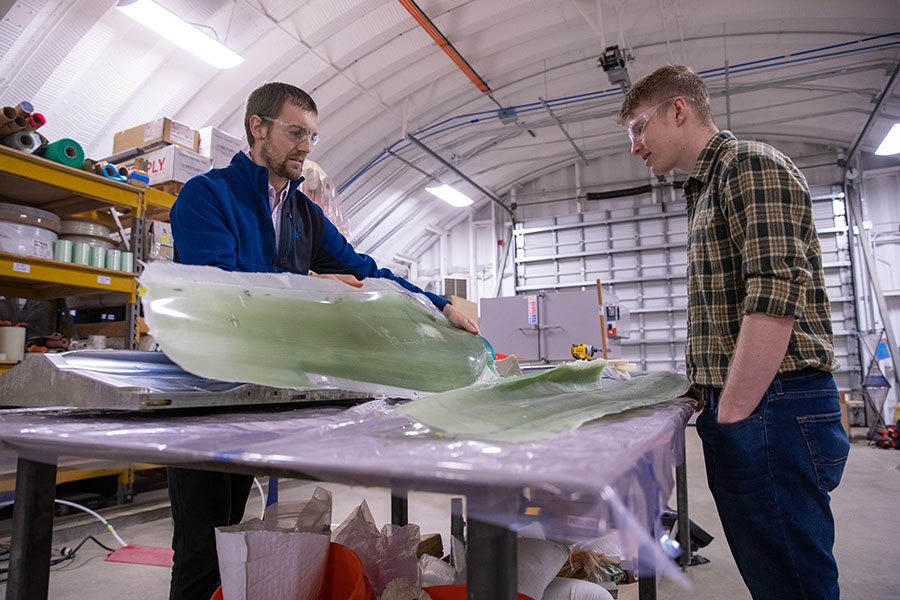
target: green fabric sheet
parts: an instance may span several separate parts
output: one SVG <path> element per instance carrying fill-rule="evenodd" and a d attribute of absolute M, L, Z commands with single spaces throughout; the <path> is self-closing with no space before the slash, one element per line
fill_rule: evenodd
<path fill-rule="evenodd" d="M 553 370 L 484 383 L 433 395 L 401 406 L 395 412 L 420 422 L 451 437 L 497 442 L 534 442 L 548 439 L 577 427 L 588 421 L 634 408 L 649 406 L 677 398 L 688 390 L 689 382 L 684 376 L 667 372 L 659 372 L 623 381 L 601 380 L 601 373 L 607 362 L 603 360 L 562 364 Z"/>
<path fill-rule="evenodd" d="M 424 392 L 441 392 L 498 377 L 493 368 L 493 356 L 484 339 L 455 328 L 424 296 L 410 293 L 389 280 L 367 279 L 360 290 L 338 281 L 289 274 L 235 273 L 209 267 L 154 263 L 147 266 L 140 279 L 144 312 L 150 331 L 167 356 L 186 370 L 202 377 L 280 387 L 306 387 L 312 384 L 330 384 L 346 389 L 413 397 Z"/>

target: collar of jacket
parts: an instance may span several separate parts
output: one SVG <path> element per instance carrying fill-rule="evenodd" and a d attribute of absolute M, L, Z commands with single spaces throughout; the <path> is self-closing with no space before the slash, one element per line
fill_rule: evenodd
<path fill-rule="evenodd" d="M 731 140 L 737 139 L 730 131 L 722 130 L 711 137 L 702 150 L 694 167 L 691 172 L 685 185 L 692 180 L 697 180 L 700 184 L 704 184 L 709 180 L 714 163 L 719 152 L 724 144 Z"/>
<path fill-rule="evenodd" d="M 256 197 L 262 197 L 265 201 L 266 206 L 268 207 L 268 169 L 253 162 L 249 156 L 244 151 L 238 151 L 232 159 L 231 166 L 235 167 L 243 180 L 255 193 Z M 294 194 L 304 179 L 303 175 L 297 179 L 290 182 L 288 197 Z"/>

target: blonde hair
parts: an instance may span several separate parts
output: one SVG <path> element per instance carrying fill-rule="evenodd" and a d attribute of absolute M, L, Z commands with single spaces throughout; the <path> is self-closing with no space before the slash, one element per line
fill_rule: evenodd
<path fill-rule="evenodd" d="M 624 125 L 633 117 L 632 113 L 640 104 L 645 103 L 649 105 L 660 103 L 670 98 L 682 97 L 691 103 L 697 116 L 704 124 L 714 125 L 710 102 L 708 88 L 701 78 L 689 67 L 682 65 L 668 65 L 658 69 L 643 78 L 628 91 L 625 96 L 617 118 L 617 122 Z"/>

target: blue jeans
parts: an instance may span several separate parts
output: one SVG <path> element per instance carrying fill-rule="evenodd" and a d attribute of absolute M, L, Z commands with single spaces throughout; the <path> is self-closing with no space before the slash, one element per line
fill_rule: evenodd
<path fill-rule="evenodd" d="M 834 526 L 829 494 L 839 483 L 849 451 L 849 440 L 842 426 L 838 392 L 831 373 L 808 369 L 794 374 L 776 376 L 750 417 L 734 423 L 717 424 L 717 393 L 708 389 L 706 406 L 697 419 L 697 429 L 703 445 L 709 487 L 715 500 L 727 541 L 743 579 L 755 600 L 839 599 L 838 570 L 833 554 Z"/>

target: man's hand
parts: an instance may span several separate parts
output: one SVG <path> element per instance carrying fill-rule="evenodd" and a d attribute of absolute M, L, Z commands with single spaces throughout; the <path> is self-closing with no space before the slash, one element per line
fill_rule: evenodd
<path fill-rule="evenodd" d="M 470 319 L 457 309 L 448 303 L 443 309 L 443 313 L 454 326 L 476 335 L 481 335 L 478 326 Z"/>
<path fill-rule="evenodd" d="M 330 279 L 342 282 L 356 288 L 362 288 L 364 283 L 352 275 L 348 274 L 328 274 L 320 275 L 311 270 L 307 273 L 311 276 L 326 279 Z"/>

